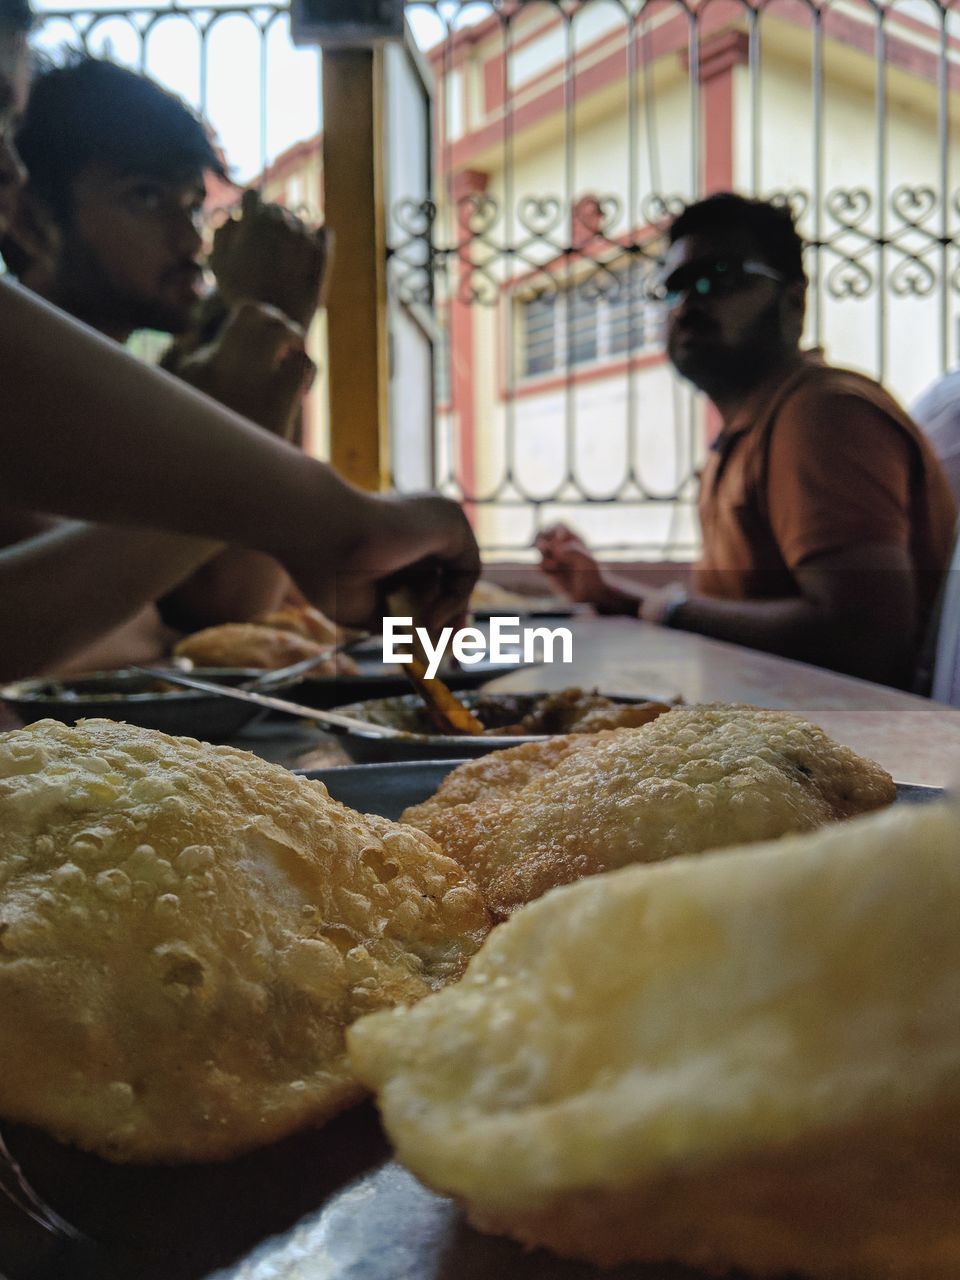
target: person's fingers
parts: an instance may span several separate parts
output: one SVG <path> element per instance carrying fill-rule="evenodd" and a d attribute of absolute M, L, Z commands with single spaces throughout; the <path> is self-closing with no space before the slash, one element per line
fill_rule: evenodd
<path fill-rule="evenodd" d="M 240 224 L 236 218 L 227 218 L 217 229 L 213 238 L 210 257 L 212 262 L 216 256 L 220 256 L 229 251 L 236 237 Z"/>
<path fill-rule="evenodd" d="M 305 337 L 304 330 L 277 308 L 266 304 L 243 300 L 232 308 L 222 332 L 223 344 L 259 352 L 272 364 L 283 357 L 290 348 L 302 349 Z"/>
<path fill-rule="evenodd" d="M 241 210 L 243 218 L 252 218 L 256 216 L 263 206 L 259 192 L 254 188 L 247 188 L 243 193 L 241 200 Z"/>

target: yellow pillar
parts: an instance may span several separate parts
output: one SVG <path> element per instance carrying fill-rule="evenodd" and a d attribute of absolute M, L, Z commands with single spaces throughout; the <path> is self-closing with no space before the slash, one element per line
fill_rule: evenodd
<path fill-rule="evenodd" d="M 328 326 L 328 377 L 330 420 L 330 460 L 343 477 L 368 490 L 385 489 L 389 476 L 388 439 L 388 369 L 384 190 L 383 63 L 379 50 L 347 50 L 323 51 L 323 145 L 325 221 L 335 237 L 333 266 L 326 295 Z"/>

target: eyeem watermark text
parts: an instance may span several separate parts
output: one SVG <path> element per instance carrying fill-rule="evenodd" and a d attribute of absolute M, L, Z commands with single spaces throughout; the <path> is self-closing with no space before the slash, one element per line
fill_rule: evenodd
<path fill-rule="evenodd" d="M 383 619 L 383 662 L 388 663 L 410 663 L 414 658 L 410 648 L 415 636 L 422 646 L 428 661 L 426 677 L 435 678 L 448 647 L 459 663 L 468 667 L 487 659 L 494 665 L 510 666 L 539 661 L 572 663 L 572 634 L 568 628 L 528 627 L 521 629 L 519 617 L 491 617 L 487 632 L 471 626 L 456 631 L 451 627 L 443 628 L 435 645 L 424 627 L 412 627 L 412 617 L 388 616 Z M 559 646 L 559 657 L 555 656 Z"/>

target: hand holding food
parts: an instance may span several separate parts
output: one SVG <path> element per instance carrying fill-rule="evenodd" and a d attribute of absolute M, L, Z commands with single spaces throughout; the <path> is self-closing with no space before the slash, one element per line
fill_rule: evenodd
<path fill-rule="evenodd" d="M 436 494 L 390 495 L 362 495 L 365 506 L 364 518 L 355 522 L 351 536 L 340 539 L 327 558 L 318 556 L 313 546 L 299 556 L 287 549 L 283 559 L 298 585 L 323 612 L 343 626 L 374 630 L 388 611 L 387 598 L 400 584 L 408 590 L 418 619 L 433 632 L 447 625 L 459 626 L 466 617 L 470 592 L 480 573 L 480 555 L 473 529 L 460 505 Z"/>
<path fill-rule="evenodd" d="M 324 227 L 310 228 L 296 215 L 283 207 L 263 201 L 257 191 L 249 189 L 243 193 L 240 217 L 227 220 L 216 232 L 210 258 L 210 265 L 216 277 L 218 288 L 229 306 L 249 299 L 277 308 L 303 329 L 307 329 L 320 302 L 329 259 L 328 233 Z"/>
<path fill-rule="evenodd" d="M 566 597 L 575 602 L 601 603 L 606 599 L 607 587 L 600 566 L 580 536 L 564 524 L 556 524 L 542 531 L 537 537 L 534 546 L 541 556 L 540 569 Z"/>
<path fill-rule="evenodd" d="M 305 350 L 303 330 L 274 307 L 243 300 L 234 307 L 216 338 L 179 363 L 176 372 L 185 381 L 282 438 L 289 439 L 293 431 L 299 406 L 313 379 L 315 368 Z"/>

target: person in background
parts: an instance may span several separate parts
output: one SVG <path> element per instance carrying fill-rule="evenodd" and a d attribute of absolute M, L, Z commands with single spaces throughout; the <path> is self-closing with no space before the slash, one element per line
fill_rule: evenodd
<path fill-rule="evenodd" d="M 546 530 L 537 538 L 544 573 L 572 599 L 591 602 L 601 611 L 623 613 L 895 685 L 908 685 L 950 554 L 957 508 L 942 468 L 919 428 L 881 385 L 863 375 L 827 365 L 819 352 L 801 350 L 806 288 L 801 241 L 786 207 L 723 192 L 688 207 L 671 224 L 659 295 L 667 314 L 667 350 L 675 370 L 711 398 L 723 423 L 701 475 L 699 507 L 703 549 L 690 593 L 677 587 L 651 589 L 621 578 L 601 566 L 577 534 L 562 524 Z"/>
<path fill-rule="evenodd" d="M 76 518 L 0 552 L 0 679 L 11 679 L 64 660 L 171 587 L 227 544 L 266 552 L 280 560 L 309 599 L 343 626 L 372 627 L 382 617 L 386 596 L 398 580 L 410 581 L 422 622 L 433 630 L 462 619 L 480 565 L 476 541 L 460 507 L 436 495 L 370 495 L 340 480 L 335 472 L 166 373 L 142 365 L 113 343 L 7 281 L 0 282 L 0 501 Z M 25 175 L 12 139 L 27 96 L 29 8 L 22 0 L 0 0 L 0 238 L 5 234 Z"/>
<path fill-rule="evenodd" d="M 219 231 L 213 256 L 221 270 L 216 293 L 200 306 L 203 275 L 201 227 L 207 176 L 226 177 L 205 126 L 182 102 L 145 77 L 105 60 L 76 56 L 36 77 L 15 141 L 28 177 L 7 233 L 0 242 L 7 263 L 26 287 L 117 341 L 125 342 L 135 330 L 149 328 L 178 336 L 164 365 L 267 429 L 289 439 L 314 369 L 304 349 L 305 330 L 318 304 L 326 256 L 324 239 L 281 209 L 261 204 L 255 192 L 245 194 L 241 220 L 229 220 Z M 180 633 L 227 621 L 244 621 L 278 606 L 290 590 L 289 578 L 273 558 L 233 548 L 211 557 L 161 600 L 153 601 L 90 649 L 76 653 L 58 672 L 107 668 L 162 657 Z M 0 541 L 9 546 L 52 525 L 48 514 L 14 507 L 0 511 Z M 244 374 L 247 364 L 266 373 L 256 383 Z"/>
<path fill-rule="evenodd" d="M 960 504 L 960 368 L 948 372 L 924 392 L 911 407 L 911 415 L 926 434 L 943 467 L 955 499 Z"/>

